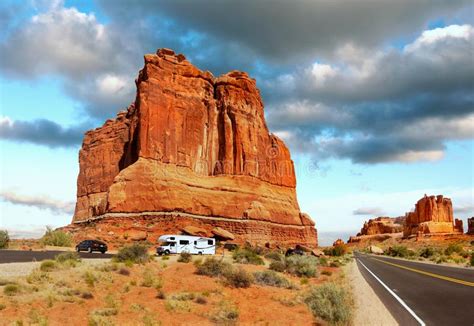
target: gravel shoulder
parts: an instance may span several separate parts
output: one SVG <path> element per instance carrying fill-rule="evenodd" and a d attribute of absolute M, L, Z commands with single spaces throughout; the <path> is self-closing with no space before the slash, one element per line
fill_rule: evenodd
<path fill-rule="evenodd" d="M 347 270 L 349 281 L 353 290 L 355 310 L 354 311 L 354 325 L 374 326 L 385 325 L 383 326 L 399 325 L 396 321 L 361 274 L 355 261 L 353 261 Z"/>
<path fill-rule="evenodd" d="M 19 263 L 10 263 L 0 264 L 0 279 L 11 279 L 16 277 L 20 277 L 29 275 L 34 269 L 39 268 L 41 262 L 21 262 Z M 110 260 L 111 259 L 82 259 L 82 261 L 89 265 L 96 265 L 101 264 Z"/>

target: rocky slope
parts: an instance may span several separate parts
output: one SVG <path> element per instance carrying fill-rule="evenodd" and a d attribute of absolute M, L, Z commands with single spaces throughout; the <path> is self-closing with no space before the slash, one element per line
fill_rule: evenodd
<path fill-rule="evenodd" d="M 197 226 L 210 234 L 217 227 L 233 233 L 237 242 L 249 241 L 254 243 L 288 245 L 300 244 L 317 246 L 317 236 L 313 221 L 305 214 L 301 213 L 296 199 L 294 166 L 288 149 L 279 138 L 269 133 L 264 117 L 263 105 L 255 80 L 243 72 L 233 71 L 217 78 L 196 68 L 181 55 L 167 49 L 161 49 L 155 54 L 145 55 L 145 65 L 136 79 L 137 92 L 135 102 L 125 111 L 119 113 L 115 119 L 109 120 L 101 127 L 86 133 L 79 156 L 80 171 L 77 186 L 77 202 L 72 225 L 67 229 L 78 235 L 84 235 L 86 229 L 93 233 L 89 222 L 94 221 L 94 230 L 101 230 L 102 238 L 120 239 L 126 233 L 141 232 L 150 241 L 162 233 L 180 232 L 185 225 Z"/>

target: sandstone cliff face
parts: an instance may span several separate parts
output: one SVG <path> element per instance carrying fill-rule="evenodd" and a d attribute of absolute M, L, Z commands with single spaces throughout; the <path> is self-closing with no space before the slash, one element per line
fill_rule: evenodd
<path fill-rule="evenodd" d="M 454 222 L 453 217 L 452 201 L 448 198 L 445 198 L 441 195 L 436 196 L 426 196 L 426 195 L 416 203 L 415 210 L 416 211 L 407 213 L 404 229 L 404 236 L 406 237 L 412 235 L 422 234 L 451 233 L 463 233 L 462 221 L 457 219 Z"/>
<path fill-rule="evenodd" d="M 126 112 L 120 112 L 116 119 L 107 121 L 102 127 L 86 133 L 79 157 L 80 169 L 74 223 L 125 216 L 155 216 L 156 221 L 163 221 L 167 231 L 177 231 L 184 226 L 176 224 L 176 230 L 170 230 L 169 215 L 186 216 L 186 222 L 206 229 L 206 223 L 214 228 L 223 225 L 239 235 L 237 240 L 244 241 L 251 239 L 277 243 L 317 245 L 316 231 L 310 217 L 300 212 L 296 197 L 294 167 L 288 149 L 280 139 L 269 133 L 264 117 L 263 106 L 255 81 L 245 73 L 234 71 L 217 78 L 196 68 L 181 55 L 175 55 L 172 50 L 161 49 L 155 55 L 145 55 L 145 64 L 136 81 L 137 89 L 136 99 Z M 260 223 L 256 229 L 269 228 L 262 237 L 248 231 L 250 223 Z M 162 231 L 159 226 L 153 231 L 158 234 Z"/>
<path fill-rule="evenodd" d="M 474 217 L 470 217 L 472 218 L 468 218 L 467 222 L 468 226 L 467 234 L 474 235 Z"/>

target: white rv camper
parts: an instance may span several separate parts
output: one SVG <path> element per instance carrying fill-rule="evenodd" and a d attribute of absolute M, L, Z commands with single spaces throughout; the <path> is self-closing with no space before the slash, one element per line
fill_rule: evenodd
<path fill-rule="evenodd" d="M 187 252 L 191 254 L 203 254 L 214 255 L 216 246 L 216 240 L 212 238 L 201 237 L 182 235 L 161 235 L 158 240 L 160 244 L 157 248 L 157 254 L 159 255 L 178 254 L 182 252 Z"/>

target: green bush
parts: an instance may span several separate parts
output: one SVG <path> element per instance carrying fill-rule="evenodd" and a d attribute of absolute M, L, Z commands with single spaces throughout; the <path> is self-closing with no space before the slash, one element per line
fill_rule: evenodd
<path fill-rule="evenodd" d="M 186 252 L 182 252 L 178 258 L 177 261 L 180 262 L 185 263 L 189 263 L 192 259 L 192 255 L 190 253 Z"/>
<path fill-rule="evenodd" d="M 291 288 L 293 287 L 291 283 L 286 278 L 271 270 L 266 270 L 268 271 L 256 272 L 252 275 L 254 275 L 255 283 L 262 285 L 264 285 L 276 287 Z"/>
<path fill-rule="evenodd" d="M 433 248 L 429 247 L 424 247 L 426 248 L 422 248 L 419 253 L 419 256 L 425 258 L 429 258 L 437 254 L 437 250 Z"/>
<path fill-rule="evenodd" d="M 114 258 L 115 261 L 120 262 L 129 262 L 138 264 L 142 264 L 148 262 L 150 258 L 147 247 L 137 244 L 133 244 L 133 245 L 122 247 L 118 252 Z"/>
<path fill-rule="evenodd" d="M 213 257 L 209 257 L 211 258 L 207 258 L 204 262 L 200 264 L 196 264 L 196 273 L 200 275 L 205 275 L 213 277 L 221 276 L 222 275 L 232 267 L 229 263 L 217 259 Z"/>
<path fill-rule="evenodd" d="M 340 244 L 342 245 L 333 246 L 329 248 L 324 249 L 323 251 L 325 255 L 332 256 L 342 256 L 347 252 L 347 248 L 344 244 Z"/>
<path fill-rule="evenodd" d="M 294 255 L 292 256 L 286 257 L 285 261 L 286 263 L 286 270 L 288 273 L 296 275 L 300 277 L 304 276 L 307 277 L 313 277 L 317 276 L 317 266 L 318 262 L 317 258 L 310 256 L 304 256 Z"/>
<path fill-rule="evenodd" d="M 405 258 L 409 256 L 410 254 L 410 252 L 406 246 L 398 245 L 400 246 L 394 246 L 389 248 L 387 252 L 387 255 L 395 257 L 400 257 Z"/>
<path fill-rule="evenodd" d="M 233 257 L 234 261 L 240 263 L 245 264 L 264 265 L 264 262 L 262 258 L 254 251 L 246 247 L 247 248 L 242 248 L 236 249 L 233 253 Z"/>
<path fill-rule="evenodd" d="M 8 248 L 10 240 L 9 236 L 8 231 L 4 230 L 0 230 L 0 249 L 4 249 Z"/>
<path fill-rule="evenodd" d="M 56 246 L 69 247 L 72 245 L 73 241 L 72 237 L 69 234 L 59 230 L 54 230 L 50 227 L 48 226 L 45 233 L 41 239 L 41 243 L 44 245 Z"/>
<path fill-rule="evenodd" d="M 224 273 L 225 283 L 226 285 L 237 288 L 246 288 L 250 287 L 254 280 L 252 275 L 241 268 L 231 268 Z"/>
<path fill-rule="evenodd" d="M 474 266 L 474 251 L 472 254 L 471 252 L 470 261 L 470 265 L 473 266 Z"/>
<path fill-rule="evenodd" d="M 270 270 L 272 270 L 278 272 L 284 272 L 286 269 L 286 263 L 283 261 L 272 261 L 269 266 Z"/>
<path fill-rule="evenodd" d="M 278 261 L 283 262 L 285 257 L 284 256 L 284 255 L 277 251 L 270 251 L 264 255 L 264 257 L 272 261 Z"/>
<path fill-rule="evenodd" d="M 463 249 L 461 245 L 462 244 L 449 244 L 447 248 L 445 250 L 445 255 L 449 256 L 454 253 L 462 254 L 463 253 Z"/>
<path fill-rule="evenodd" d="M 46 260 L 42 262 L 40 266 L 40 270 L 44 272 L 49 272 L 57 268 L 56 263 L 56 262 L 52 260 Z"/>
<path fill-rule="evenodd" d="M 4 288 L 3 290 L 5 295 L 10 296 L 16 295 L 20 290 L 19 286 L 16 284 L 7 284 Z"/>
<path fill-rule="evenodd" d="M 55 256 L 55 260 L 60 263 L 65 263 L 69 261 L 76 262 L 80 262 L 81 260 L 80 256 L 75 252 L 64 252 L 66 253 L 62 253 Z"/>
<path fill-rule="evenodd" d="M 350 323 L 352 314 L 350 300 L 348 295 L 344 289 L 332 283 L 327 283 L 320 286 L 311 288 L 309 292 L 305 296 L 304 301 L 314 316 L 322 319 L 332 325 L 346 325 Z"/>

